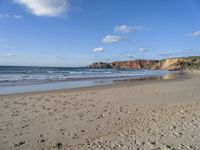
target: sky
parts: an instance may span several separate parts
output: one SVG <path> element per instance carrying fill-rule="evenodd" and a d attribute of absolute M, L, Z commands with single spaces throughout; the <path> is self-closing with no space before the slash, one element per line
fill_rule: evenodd
<path fill-rule="evenodd" d="M 52 66 L 73 67 L 89 65 L 90 63 L 100 61 L 107 62 L 128 60 L 141 59 L 161 59 L 169 57 L 195 56 L 200 54 L 200 0 L 107 0 L 0 0 L 0 65 L 46 66 Z"/>

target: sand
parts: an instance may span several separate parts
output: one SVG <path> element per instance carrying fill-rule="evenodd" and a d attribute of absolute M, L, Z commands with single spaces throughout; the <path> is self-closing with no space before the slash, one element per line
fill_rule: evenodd
<path fill-rule="evenodd" d="M 0 150 L 19 150 L 49 150 L 54 149 L 77 150 L 98 150 L 102 149 L 111 150 L 179 150 L 200 150 L 200 73 L 195 73 L 183 79 L 151 81 L 136 81 L 106 86 L 79 89 L 75 90 L 68 90 L 34 93 L 0 96 Z"/>

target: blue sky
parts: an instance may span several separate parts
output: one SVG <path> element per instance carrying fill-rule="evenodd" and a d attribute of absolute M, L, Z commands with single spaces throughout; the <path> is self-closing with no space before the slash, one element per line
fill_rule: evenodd
<path fill-rule="evenodd" d="M 200 55 L 200 0 L 107 0 L 0 0 L 0 65 L 19 65 L 54 66 L 84 66 L 96 61 L 108 61 L 140 59 L 161 59 L 167 57 L 173 57 L 195 55 Z"/>

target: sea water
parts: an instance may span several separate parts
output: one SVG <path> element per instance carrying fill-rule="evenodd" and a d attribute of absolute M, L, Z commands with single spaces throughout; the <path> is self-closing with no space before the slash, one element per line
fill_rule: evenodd
<path fill-rule="evenodd" d="M 17 93 L 28 92 L 43 91 L 52 90 L 67 89 L 85 87 L 98 85 L 111 84 L 117 80 L 121 80 L 141 78 L 161 76 L 165 75 L 170 73 L 168 71 L 158 70 L 145 70 L 123 69 L 99 69 L 77 68 L 51 67 L 35 67 L 13 66 L 0 66 L 0 94 L 6 94 Z"/>

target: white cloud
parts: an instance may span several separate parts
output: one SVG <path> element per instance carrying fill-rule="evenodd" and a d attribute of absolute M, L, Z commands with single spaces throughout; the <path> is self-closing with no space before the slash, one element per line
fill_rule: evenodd
<path fill-rule="evenodd" d="M 199 31 L 195 31 L 195 32 L 189 34 L 189 36 L 198 37 L 200 37 L 200 29 Z"/>
<path fill-rule="evenodd" d="M 58 16 L 69 10 L 69 4 L 68 0 L 15 0 L 13 1 L 19 4 L 23 5 L 33 14 L 39 16 L 48 16 L 53 17 Z"/>
<path fill-rule="evenodd" d="M 16 19 L 22 19 L 22 16 L 18 15 L 14 15 L 12 16 Z"/>
<path fill-rule="evenodd" d="M 120 32 L 127 33 L 134 32 L 140 30 L 144 28 L 144 26 L 134 26 L 122 25 L 120 26 L 116 26 L 115 28 L 115 32 Z"/>
<path fill-rule="evenodd" d="M 104 48 L 100 47 L 99 48 L 95 48 L 91 51 L 96 52 L 103 52 L 104 50 Z"/>
<path fill-rule="evenodd" d="M 10 57 L 15 55 L 12 53 L 8 53 L 7 52 L 6 56 Z"/>
<path fill-rule="evenodd" d="M 147 52 L 149 50 L 145 48 L 139 48 L 138 50 L 141 52 Z"/>
<path fill-rule="evenodd" d="M 105 36 L 102 40 L 102 42 L 107 43 L 116 43 L 121 41 L 124 39 L 120 36 L 116 35 L 109 35 Z"/>
<path fill-rule="evenodd" d="M 13 18 L 18 19 L 22 19 L 22 16 L 18 15 L 6 14 L 0 14 L 0 18 L 4 18 L 11 19 Z"/>

